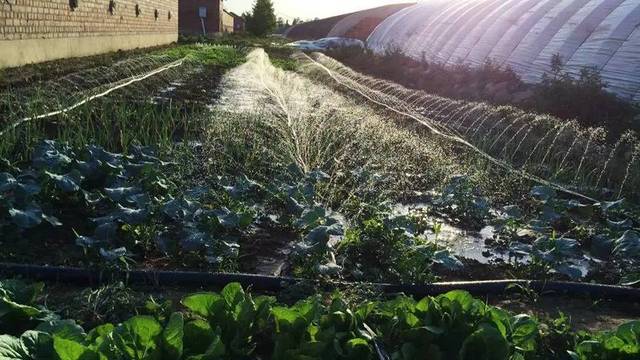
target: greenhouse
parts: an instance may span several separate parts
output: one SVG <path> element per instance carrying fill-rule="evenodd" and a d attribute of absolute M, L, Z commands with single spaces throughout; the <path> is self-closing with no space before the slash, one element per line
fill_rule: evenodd
<path fill-rule="evenodd" d="M 565 70 L 577 77 L 586 66 L 599 71 L 611 91 L 627 99 L 640 100 L 640 63 L 637 55 L 640 50 L 640 0 L 435 0 L 429 0 L 403 9 L 385 19 L 372 33 L 368 39 L 369 46 L 378 53 L 392 48 L 400 50 L 414 58 L 451 65 L 458 64 L 480 65 L 489 61 L 509 67 L 529 82 L 539 81 L 543 74 L 550 71 L 553 57 L 559 55 Z"/>

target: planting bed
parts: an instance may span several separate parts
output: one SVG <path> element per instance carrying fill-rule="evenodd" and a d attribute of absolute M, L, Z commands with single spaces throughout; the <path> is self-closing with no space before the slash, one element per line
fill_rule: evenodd
<path fill-rule="evenodd" d="M 588 294 L 590 282 L 631 287 L 640 283 L 640 216 L 633 187 L 638 183 L 637 157 L 631 136 L 612 148 L 575 124 L 565 125 L 509 109 L 432 97 L 359 75 L 322 56 L 271 60 L 264 50 L 212 45 L 182 45 L 122 59 L 104 76 L 89 68 L 61 80 L 49 79 L 38 89 L 21 88 L 3 96 L 3 138 L 0 167 L 0 262 L 73 267 L 108 276 L 134 270 L 225 272 L 306 278 L 272 297 L 253 297 L 233 283 L 217 294 L 170 288 L 135 288 L 114 283 L 83 290 L 53 283 L 48 298 L 38 284 L 7 281 L 0 283 L 0 334 L 0 358 L 23 359 L 419 359 L 426 354 L 437 359 L 634 359 L 640 354 L 638 314 L 637 298 L 622 305 L 590 298 L 554 302 L 540 299 L 540 287 L 520 282 L 491 297 L 489 305 L 460 290 L 420 301 L 382 293 L 371 283 L 424 284 L 440 281 L 523 278 L 533 280 L 582 282 Z M 33 115 L 71 105 L 133 77 L 135 81 L 60 114 L 39 118 Z M 529 127 L 517 148 L 510 147 L 519 123 Z M 83 77 L 86 81 L 47 96 L 41 93 Z M 598 311 L 589 312 L 587 304 L 596 301 Z M 133 75 L 117 69 L 138 69 Z M 564 312 L 579 319 L 574 325 Z M 270 51 L 279 54 L 285 51 L 275 46 Z M 575 333 L 576 326 L 590 332 Z M 588 319 L 600 312 L 602 319 Z"/>

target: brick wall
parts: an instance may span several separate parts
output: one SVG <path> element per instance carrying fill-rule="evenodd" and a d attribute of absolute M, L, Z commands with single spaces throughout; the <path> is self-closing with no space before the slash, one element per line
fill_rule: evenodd
<path fill-rule="evenodd" d="M 5 40 L 44 38 L 83 37 L 90 37 L 107 35 L 177 33 L 178 21 L 178 0 L 114 0 L 115 8 L 112 15 L 109 11 L 110 0 L 77 0 L 78 8 L 71 10 L 69 0 L 0 0 L 0 39 Z M 136 16 L 136 4 L 141 12 Z M 158 13 L 158 19 L 154 18 L 156 9 Z"/>
<path fill-rule="evenodd" d="M 93 55 L 106 52 L 167 44 L 177 40 L 178 30 L 178 0 L 113 0 L 115 7 L 110 11 L 110 0 L 0 0 L 0 68 L 69 57 Z M 77 7 L 73 10 L 69 4 L 77 2 Z"/>
<path fill-rule="evenodd" d="M 221 14 L 223 14 L 223 0 L 180 0 L 180 12 L 179 16 L 180 20 L 179 25 L 179 33 L 187 35 L 203 35 L 203 28 L 201 19 L 199 15 L 199 8 L 202 7 L 206 8 L 206 18 L 204 18 L 204 27 L 207 35 L 218 33 L 223 31 L 222 20 Z"/>

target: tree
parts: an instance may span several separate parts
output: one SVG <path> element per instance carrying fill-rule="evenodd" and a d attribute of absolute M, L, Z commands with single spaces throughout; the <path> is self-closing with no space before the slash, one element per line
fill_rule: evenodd
<path fill-rule="evenodd" d="M 258 36 L 264 36 L 272 32 L 276 26 L 276 18 L 273 4 L 271 0 L 256 0 L 251 14 L 247 16 L 247 30 L 252 34 Z"/>

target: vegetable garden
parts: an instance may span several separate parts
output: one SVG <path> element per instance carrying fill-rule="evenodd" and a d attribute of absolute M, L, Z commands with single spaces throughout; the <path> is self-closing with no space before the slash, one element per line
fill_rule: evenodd
<path fill-rule="evenodd" d="M 109 66 L 84 69 L 33 84 L 9 83 L 0 88 L 0 198 L 0 272 L 12 279 L 11 264 L 34 265 L 29 277 L 47 279 L 47 286 L 29 279 L 0 281 L 0 359 L 465 359 L 634 359 L 640 357 L 637 287 L 640 282 L 640 214 L 636 190 L 640 176 L 637 141 L 631 132 L 611 146 L 600 132 L 511 108 L 500 108 L 433 97 L 361 75 L 322 55 L 296 55 L 292 60 L 279 44 L 263 44 L 267 50 L 230 45 L 199 44 L 177 46 L 129 56 Z M 534 313 L 540 289 L 519 281 L 478 299 L 462 289 L 442 294 L 384 293 L 385 284 L 420 285 L 445 282 L 522 279 L 584 287 L 579 297 L 601 311 L 606 324 L 577 327 L 571 321 L 572 308 L 553 308 Z M 158 282 L 137 286 L 128 275 L 136 271 L 257 275 L 242 286 L 234 282 L 218 289 L 171 288 Z M 632 296 L 615 303 L 588 293 L 590 284 L 603 284 Z M 102 284 L 65 284 L 64 269 L 101 275 Z M 257 283 L 262 278 L 284 282 L 270 291 Z M 526 308 L 506 310 L 505 300 L 514 300 Z M 602 304 L 617 305 L 614 312 Z"/>

